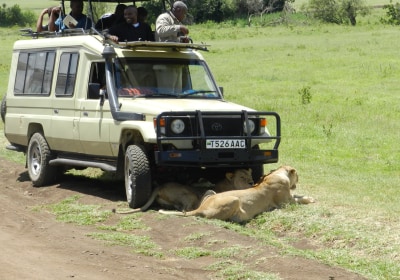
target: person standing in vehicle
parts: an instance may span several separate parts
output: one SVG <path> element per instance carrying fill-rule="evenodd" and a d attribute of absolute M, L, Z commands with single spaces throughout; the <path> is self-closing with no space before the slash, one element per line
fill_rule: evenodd
<path fill-rule="evenodd" d="M 54 29 L 59 30 L 78 28 L 89 29 L 92 27 L 92 23 L 91 19 L 86 16 L 83 12 L 83 0 L 71 0 L 70 4 L 71 10 L 70 15 L 78 22 L 75 26 L 71 21 L 68 25 L 68 26 L 64 24 L 63 19 L 65 18 L 60 17 L 56 20 Z M 49 25 L 49 29 L 53 26 Z"/>
<path fill-rule="evenodd" d="M 154 41 L 153 34 L 150 26 L 146 23 L 142 22 L 138 22 L 137 18 L 138 14 L 136 6 L 131 5 L 124 10 L 124 14 L 125 22 L 121 24 L 111 27 L 108 32 L 105 36 L 115 42 L 123 42 L 128 41 L 126 42 L 137 41 Z"/>
<path fill-rule="evenodd" d="M 115 25 L 117 25 L 124 22 L 124 11 L 127 6 L 124 4 L 118 4 L 115 9 L 114 14 L 108 14 L 103 17 L 100 18 L 94 27 L 98 30 L 103 30 L 108 29 Z"/>
<path fill-rule="evenodd" d="M 54 27 L 54 22 L 56 21 L 59 16 L 61 8 L 59 7 L 50 7 L 45 9 L 44 9 L 41 13 L 38 19 L 36 27 L 37 28 L 37 32 L 50 31 L 58 31 L 56 30 L 51 30 L 49 27 L 49 25 L 53 24 Z M 47 25 L 43 25 L 43 21 L 44 17 L 47 13 L 49 20 Z"/>
<path fill-rule="evenodd" d="M 188 9 L 185 3 L 181 1 L 174 1 L 173 5 L 171 10 L 162 14 L 157 17 L 156 23 L 155 40 L 161 42 L 184 42 L 186 43 L 190 40 L 186 37 L 189 33 L 189 29 L 181 23 L 185 19 Z"/>
<path fill-rule="evenodd" d="M 146 22 L 147 24 L 147 19 L 148 13 L 147 9 L 143 7 L 138 7 L 137 9 L 138 13 L 137 20 L 138 18 L 138 22 Z"/>

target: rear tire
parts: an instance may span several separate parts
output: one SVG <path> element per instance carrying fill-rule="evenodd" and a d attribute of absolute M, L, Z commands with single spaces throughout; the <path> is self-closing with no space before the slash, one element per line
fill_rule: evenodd
<path fill-rule="evenodd" d="M 48 144 L 43 136 L 39 132 L 32 135 L 29 141 L 27 153 L 27 164 L 29 176 L 34 186 L 38 186 L 37 187 L 49 184 L 56 178 L 57 172 L 57 168 L 49 165 L 49 161 L 53 158 Z"/>
<path fill-rule="evenodd" d="M 136 145 L 130 145 L 127 149 L 125 155 L 124 171 L 125 181 L 125 188 L 127 200 L 129 207 L 133 208 L 137 208 L 143 206 L 147 202 L 150 197 L 152 189 L 151 184 L 151 174 L 149 160 L 147 156 L 142 148 Z"/>
<path fill-rule="evenodd" d="M 0 112 L 1 118 L 3 122 L 4 124 L 5 122 L 6 106 L 6 96 L 5 96 L 2 98 Z"/>

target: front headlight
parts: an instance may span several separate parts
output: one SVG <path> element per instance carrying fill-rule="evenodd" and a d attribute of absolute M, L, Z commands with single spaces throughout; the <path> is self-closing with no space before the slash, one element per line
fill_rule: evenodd
<path fill-rule="evenodd" d="M 180 134 L 184 131 L 185 127 L 184 121 L 180 119 L 176 119 L 172 121 L 170 127 L 172 132 L 176 134 Z"/>
<path fill-rule="evenodd" d="M 250 130 L 250 133 L 254 133 L 253 132 L 255 128 L 255 124 L 253 120 L 249 119 L 248 121 Z M 245 120 L 243 128 L 245 133 L 247 133 L 247 127 L 246 122 Z"/>

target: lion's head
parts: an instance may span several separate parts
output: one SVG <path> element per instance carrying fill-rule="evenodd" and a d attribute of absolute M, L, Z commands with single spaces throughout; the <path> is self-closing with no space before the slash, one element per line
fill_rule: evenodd
<path fill-rule="evenodd" d="M 241 189 L 246 189 L 252 187 L 254 183 L 252 176 L 252 172 L 251 168 L 247 169 L 237 169 L 233 172 L 227 172 L 225 176 L 226 176 L 226 179 L 230 182 L 232 189 L 238 190 Z"/>
<path fill-rule="evenodd" d="M 288 173 L 288 177 L 290 182 L 290 189 L 292 190 L 296 189 L 296 185 L 298 182 L 298 174 L 295 168 L 294 168 L 290 166 L 284 166 Z"/>

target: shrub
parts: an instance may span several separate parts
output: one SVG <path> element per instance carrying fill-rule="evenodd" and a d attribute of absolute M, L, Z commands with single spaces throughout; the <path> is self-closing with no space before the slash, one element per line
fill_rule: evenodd
<path fill-rule="evenodd" d="M 304 6 L 305 9 L 308 15 L 314 18 L 325 22 L 339 24 L 347 24 L 356 25 L 356 18 L 358 14 L 365 15 L 369 13 L 369 9 L 366 5 L 363 0 L 310 0 L 309 4 Z"/>
<path fill-rule="evenodd" d="M 381 22 L 385 24 L 398 25 L 400 25 L 400 4 L 398 3 L 394 4 L 390 3 L 392 4 L 386 5 L 383 8 L 387 10 L 386 13 L 387 19 L 385 18 L 381 18 Z"/>
<path fill-rule="evenodd" d="M 7 7 L 4 3 L 0 8 L 0 26 L 3 27 L 8 27 L 16 25 L 21 27 L 33 24 L 36 22 L 36 16 L 33 12 L 29 11 L 22 11 L 19 6 L 20 5 L 15 5 L 11 7 Z"/>

